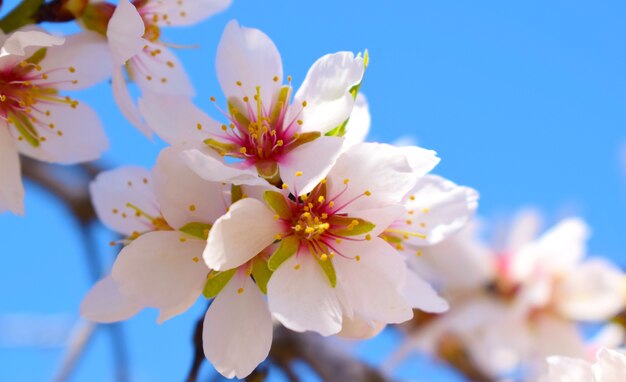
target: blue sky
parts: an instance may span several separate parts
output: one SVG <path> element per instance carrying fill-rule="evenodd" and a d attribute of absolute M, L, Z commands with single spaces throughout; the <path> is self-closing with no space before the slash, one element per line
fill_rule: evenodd
<path fill-rule="evenodd" d="M 381 2 L 321 0 L 314 2 L 234 0 L 233 7 L 196 27 L 165 30 L 163 39 L 183 45 L 200 44 L 198 48 L 177 51 L 197 88 L 196 102 L 211 114 L 218 116 L 208 97 L 220 94 L 214 71 L 215 50 L 225 23 L 236 18 L 242 25 L 260 28 L 273 39 L 282 55 L 285 70 L 298 86 L 312 63 L 322 55 L 340 50 L 369 51 L 371 60 L 362 89 L 369 99 L 373 122 L 370 139 L 389 142 L 408 136 L 423 146 L 437 151 L 443 160 L 435 172 L 481 191 L 480 216 L 497 221 L 528 205 L 540 208 L 550 223 L 566 215 L 577 214 L 587 219 L 593 230 L 589 253 L 608 257 L 625 266 L 626 240 L 624 218 L 626 211 L 626 128 L 626 2 L 611 0 L 601 2 L 528 0 L 520 1 L 393 1 Z M 78 304 L 91 283 L 77 233 L 67 212 L 51 197 L 33 185 L 27 184 L 26 217 L 0 216 L 1 259 L 0 276 L 0 380 L 47 380 L 53 375 L 63 354 L 62 343 L 70 326 L 76 321 Z M 146 311 L 124 325 L 133 381 L 181 381 L 190 363 L 190 332 L 205 303 L 201 301 L 193 310 L 162 325 L 155 324 L 156 312 Z M 146 140 L 123 119 L 111 99 L 109 84 L 105 83 L 75 96 L 97 108 L 113 144 L 101 164 L 111 167 L 130 163 L 151 167 L 162 144 Z M 106 331 L 99 331 L 87 351 L 74 380 L 113 381 L 109 343 Z M 391 333 L 358 346 L 356 351 L 371 362 L 380 362 L 398 341 Z M 401 375 L 431 381 L 453 379 L 426 360 L 403 364 Z M 111 238 L 104 229 L 99 233 L 100 253 L 95 254 L 105 267 L 115 253 L 106 245 Z M 6 1 L 4 12 L 16 1 Z M 55 30 L 70 30 L 65 27 L 51 26 Z"/>

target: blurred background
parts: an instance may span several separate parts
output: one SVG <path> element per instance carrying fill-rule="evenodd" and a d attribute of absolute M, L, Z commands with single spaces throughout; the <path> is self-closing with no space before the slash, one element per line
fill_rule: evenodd
<path fill-rule="evenodd" d="M 487 232 L 493 233 L 521 207 L 532 206 L 541 210 L 548 224 L 568 215 L 581 215 L 593 228 L 589 254 L 606 256 L 622 266 L 626 265 L 626 176 L 626 2 L 614 0 L 594 2 L 576 0 L 548 1 L 394 1 L 378 2 L 321 0 L 313 2 L 234 0 L 231 8 L 195 27 L 163 30 L 163 40 L 190 47 L 176 50 L 197 89 L 196 103 L 216 117 L 220 116 L 208 98 L 213 95 L 223 102 L 214 71 L 215 50 L 226 22 L 237 18 L 242 25 L 259 28 L 272 38 L 282 55 L 285 74 L 291 74 L 297 89 L 311 64 L 322 55 L 341 50 L 370 51 L 370 63 L 361 90 L 369 100 L 372 124 L 369 140 L 419 145 L 437 151 L 443 160 L 435 171 L 457 183 L 477 188 L 481 195 L 478 215 L 487 221 Z M 26 217 L 0 214 L 0 381 L 44 381 L 53 378 L 66 354 L 66 344 L 81 326 L 77 307 L 93 281 L 78 229 L 69 212 L 55 198 L 33 184 L 27 182 Z M 156 312 L 148 309 L 116 329 L 123 332 L 127 370 L 131 381 L 183 381 L 192 360 L 191 338 L 195 323 L 207 304 L 199 300 L 194 309 L 163 324 L 155 324 Z M 107 168 L 130 164 L 151 167 L 164 143 L 149 141 L 126 122 L 113 103 L 109 82 L 75 95 L 99 111 L 112 145 L 99 164 Z M 72 381 L 116 381 L 109 328 L 99 327 L 75 370 Z M 462 380 L 441 363 L 414 355 L 393 371 L 397 378 L 432 382 Z M 337 342 L 373 365 L 383 364 L 402 340 L 397 333 L 389 329 L 377 338 L 359 343 Z M 103 227 L 97 232 L 99 247 L 88 255 L 105 270 L 118 250 L 107 245 L 113 236 Z M 49 30 L 67 33 L 79 29 L 74 25 L 45 25 Z M 214 373 L 210 364 L 203 365 L 201 381 Z M 11 0 L 2 5 L 3 15 L 18 2 Z M 283 380 L 275 372 L 271 380 Z"/>

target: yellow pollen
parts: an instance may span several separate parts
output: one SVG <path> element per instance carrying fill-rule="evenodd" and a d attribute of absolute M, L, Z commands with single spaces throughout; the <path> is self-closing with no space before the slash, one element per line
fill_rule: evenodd
<path fill-rule="evenodd" d="M 273 216 L 274 220 L 278 220 L 279 219 L 279 215 L 277 214 L 276 214 Z"/>
<path fill-rule="evenodd" d="M 283 146 L 284 142 L 283 140 L 277 140 L 276 145 L 279 147 Z M 273 130 L 272 132 L 275 134 L 275 133 Z"/>
<path fill-rule="evenodd" d="M 307 101 L 303 101 L 302 104 L 303 107 L 306 107 L 307 105 Z"/>
<path fill-rule="evenodd" d="M 297 124 L 300 125 L 304 124 L 303 123 L 303 121 L 301 120 L 297 120 Z"/>
<path fill-rule="evenodd" d="M 117 214 L 119 212 L 118 209 L 113 209 L 112 212 L 113 214 Z"/>
<path fill-rule="evenodd" d="M 294 227 L 295 232 L 296 231 L 297 232 L 301 230 L 302 230 L 302 226 L 298 224 Z"/>
<path fill-rule="evenodd" d="M 289 83 L 290 82 L 292 81 L 292 77 L 289 75 L 287 78 Z"/>
<path fill-rule="evenodd" d="M 420 226 L 423 228 L 427 227 L 426 226 L 426 223 L 422 222 L 421 224 L 420 222 Z"/>
<path fill-rule="evenodd" d="M 406 220 L 406 224 L 409 225 L 413 224 L 412 223 L 412 221 L 410 220 Z"/>
<path fill-rule="evenodd" d="M 346 185 L 349 183 L 349 179 L 347 177 L 346 180 L 345 178 L 343 182 L 345 186 Z"/>
<path fill-rule="evenodd" d="M 238 294 L 242 294 L 244 292 L 244 288 L 242 288 L 240 287 L 237 291 Z"/>
<path fill-rule="evenodd" d="M 422 212 L 424 213 L 428 213 L 430 211 L 429 208 L 423 208 Z"/>
<path fill-rule="evenodd" d="M 242 86 L 242 82 L 240 81 L 236 81 L 236 85 L 241 87 Z"/>
<path fill-rule="evenodd" d="M 69 72 L 72 73 L 76 72 L 76 69 L 72 66 L 68 68 Z"/>
<path fill-rule="evenodd" d="M 149 82 L 150 81 L 154 78 L 150 75 L 147 75 L 146 78 Z"/>
<path fill-rule="evenodd" d="M 202 125 L 201 123 L 197 123 L 196 127 L 197 129 L 198 130 L 202 130 Z"/>
<path fill-rule="evenodd" d="M 301 264 L 297 264 L 294 266 L 294 270 L 299 270 L 301 268 Z"/>
<path fill-rule="evenodd" d="M 297 171 L 295 174 L 296 177 L 298 177 L 302 176 L 303 172 L 302 174 L 302 171 Z"/>
<path fill-rule="evenodd" d="M 365 237 L 366 240 L 371 240 L 372 238 L 370 234 L 367 234 Z"/>
<path fill-rule="evenodd" d="M 249 100 L 250 99 L 246 96 L 244 96 L 243 99 L 244 102 L 248 102 Z"/>
<path fill-rule="evenodd" d="M 216 98 L 212 96 L 210 97 L 210 101 L 215 102 L 216 100 Z"/>
<path fill-rule="evenodd" d="M 371 196 L 371 192 L 368 190 L 367 189 L 364 193 L 364 195 L 369 196 Z"/>
<path fill-rule="evenodd" d="M 279 81 L 279 77 L 278 76 L 274 76 L 273 79 L 274 82 L 278 82 Z"/>
<path fill-rule="evenodd" d="M 336 240 L 335 238 L 335 242 L 339 244 L 343 241 L 342 240 L 337 238 Z"/>
<path fill-rule="evenodd" d="M 314 233 L 315 231 L 316 230 L 312 227 L 308 227 L 305 229 L 305 233 L 310 234 Z"/>
<path fill-rule="evenodd" d="M 361 258 L 358 254 L 356 257 L 355 255 L 355 260 L 358 261 L 360 261 Z"/>
<path fill-rule="evenodd" d="M 281 187 L 283 189 L 288 189 L 289 188 L 287 184 L 285 183 L 283 183 Z"/>
<path fill-rule="evenodd" d="M 334 201 L 330 201 L 328 204 L 329 208 L 333 208 L 335 203 Z"/>
<path fill-rule="evenodd" d="M 403 248 L 402 244 L 398 243 L 396 246 L 396 249 L 400 251 L 404 250 L 404 246 Z"/>
<path fill-rule="evenodd" d="M 183 243 L 187 241 L 187 239 L 183 237 L 180 237 L 179 240 L 182 244 Z"/>
<path fill-rule="evenodd" d="M 195 212 L 196 208 L 195 204 L 192 204 L 188 206 L 189 210 L 189 211 L 193 212 L 194 210 Z"/>
<path fill-rule="evenodd" d="M 409 210 L 408 213 L 409 215 L 413 215 L 414 214 L 414 210 Z"/>
<path fill-rule="evenodd" d="M 335 257 L 335 253 L 334 252 L 330 252 L 329 256 L 331 259 Z"/>
<path fill-rule="evenodd" d="M 326 213 L 322 213 L 321 216 L 322 219 L 326 219 L 328 218 L 328 214 Z"/>
<path fill-rule="evenodd" d="M 246 154 L 247 150 L 246 147 L 241 147 L 239 151 L 240 151 L 241 154 Z"/>
<path fill-rule="evenodd" d="M 168 82 L 167 81 L 167 78 L 163 77 L 165 78 L 161 78 L 161 82 L 164 83 Z"/>
<path fill-rule="evenodd" d="M 323 253 L 320 257 L 320 260 L 323 261 L 327 261 L 328 259 L 328 255 L 324 254 Z"/>
<path fill-rule="evenodd" d="M 423 254 L 424 253 L 420 250 L 419 249 L 416 253 L 416 256 L 422 256 Z"/>
<path fill-rule="evenodd" d="M 318 198 L 318 202 L 321 203 L 323 203 L 325 199 L 323 195 L 320 195 Z"/>
<path fill-rule="evenodd" d="M 410 198 L 410 200 L 414 201 L 415 200 L 415 196 L 411 195 Z"/>
<path fill-rule="evenodd" d="M 229 128 L 225 125 L 222 125 L 221 128 L 223 131 L 227 131 L 228 129 Z"/>
<path fill-rule="evenodd" d="M 283 237 L 279 234 L 277 234 L 273 237 L 277 240 L 281 240 L 282 238 Z"/>
<path fill-rule="evenodd" d="M 172 68 L 174 67 L 174 63 L 171 61 L 167 61 L 166 63 L 168 67 Z"/>

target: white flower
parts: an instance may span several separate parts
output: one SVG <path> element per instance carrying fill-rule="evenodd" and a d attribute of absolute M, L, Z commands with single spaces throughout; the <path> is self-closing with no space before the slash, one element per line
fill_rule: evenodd
<path fill-rule="evenodd" d="M 290 76 L 287 85 L 283 85 L 283 69 L 280 54 L 271 39 L 259 30 L 240 27 L 235 20 L 227 25 L 219 45 L 216 60 L 217 76 L 228 105 L 223 113 L 229 120 L 223 125 L 210 118 L 183 97 L 168 97 L 148 95 L 139 100 L 140 110 L 148 125 L 168 143 L 190 148 L 185 154 L 187 162 L 199 175 L 208 180 L 252 185 L 265 184 L 267 180 L 280 187 L 280 180 L 290 185 L 294 184 L 296 172 L 303 173 L 298 180 L 301 192 L 310 192 L 332 165 L 342 149 L 343 138 L 323 135 L 345 123 L 353 111 L 355 87 L 360 84 L 364 70 L 364 59 L 349 52 L 341 52 L 324 56 L 311 67 L 302 85 L 290 102 L 292 91 Z M 369 123 L 365 101 L 360 99 L 358 109 L 359 113 L 352 142 L 361 138 Z M 226 156 L 236 160 L 226 162 L 222 159 Z"/>
<path fill-rule="evenodd" d="M 179 60 L 161 39 L 160 27 L 165 26 L 179 26 L 195 24 L 226 8 L 230 4 L 231 0 L 150 0 L 138 2 L 133 5 L 127 0 L 120 0 L 108 24 L 106 32 L 115 67 L 113 74 L 113 87 L 114 97 L 119 108 L 129 121 L 147 135 L 151 136 L 151 131 L 142 120 L 127 89 L 123 73 L 123 67 L 127 70 L 130 79 L 138 84 L 142 92 L 153 92 L 157 94 L 177 95 L 191 97 L 195 94 L 190 81 Z"/>
<path fill-rule="evenodd" d="M 401 150 L 388 145 L 362 143 L 354 146 L 341 155 L 326 177 L 308 191 L 302 192 L 298 172 L 291 184 L 282 191 L 265 191 L 264 202 L 251 198 L 234 203 L 228 213 L 216 221 L 210 233 L 204 255 L 205 262 L 213 269 L 229 269 L 244 263 L 264 250 L 272 253 L 267 264 L 274 272 L 268 284 L 268 296 L 270 311 L 287 327 L 296 331 L 312 330 L 326 336 L 341 332 L 344 317 L 361 327 L 365 323 L 374 329 L 381 324 L 403 322 L 412 317 L 411 302 L 404 298 L 402 290 L 407 282 L 406 266 L 402 257 L 378 235 L 404 212 L 403 207 L 398 204 L 419 178 L 439 162 L 434 153 L 417 147 Z"/>
<path fill-rule="evenodd" d="M 549 367 L 549 373 L 545 382 L 620 382 L 626 380 L 626 356 L 619 351 L 603 348 L 596 353 L 596 362 L 593 364 L 581 359 L 569 358 L 561 356 L 552 356 L 547 359 Z"/>
<path fill-rule="evenodd" d="M 0 35 L 0 144 L 0 211 L 9 210 L 18 214 L 23 214 L 23 187 L 21 182 L 18 152 L 42 161 L 70 164 L 96 159 L 109 146 L 96 113 L 90 107 L 67 96 L 61 95 L 58 91 L 82 89 L 102 80 L 111 73 L 109 61 L 97 35 L 90 32 L 73 35 L 66 38 L 55 37 L 38 30 L 19 30 L 9 35 Z"/>
<path fill-rule="evenodd" d="M 231 198 L 245 197 L 240 192 L 256 192 L 252 188 L 227 190 L 223 184 L 208 182 L 200 178 L 180 161 L 180 154 L 174 148 L 166 148 L 160 155 L 157 165 L 151 174 L 145 170 L 129 167 L 100 174 L 90 188 L 99 217 L 111 228 L 128 236 L 127 245 L 122 249 L 113 266 L 112 275 L 101 280 L 87 295 L 81 307 L 81 313 L 89 319 L 100 322 L 112 322 L 128 318 L 144 307 L 154 307 L 160 310 L 158 322 L 162 322 L 185 311 L 203 294 L 208 298 L 215 298 L 206 313 L 203 336 L 205 354 L 219 372 L 228 377 L 244 378 L 268 355 L 272 340 L 272 321 L 263 293 L 270 272 L 265 262 L 251 261 L 237 268 L 223 272 L 211 271 L 201 259 L 210 225 L 227 210 Z"/>

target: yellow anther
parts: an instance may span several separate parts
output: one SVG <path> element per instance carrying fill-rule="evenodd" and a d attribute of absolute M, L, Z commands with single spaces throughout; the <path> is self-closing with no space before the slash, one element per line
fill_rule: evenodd
<path fill-rule="evenodd" d="M 429 208 L 423 208 L 422 211 L 424 213 L 428 213 L 430 211 Z"/>
<path fill-rule="evenodd" d="M 297 232 L 301 230 L 302 230 L 302 226 L 298 224 L 294 227 L 295 232 L 296 231 Z"/>
<path fill-rule="evenodd" d="M 406 224 L 409 225 L 413 224 L 412 223 L 412 221 L 410 220 L 406 220 Z"/>
<path fill-rule="evenodd" d="M 326 219 L 328 218 L 328 214 L 326 213 L 322 213 L 321 216 L 322 219 Z"/>
<path fill-rule="evenodd" d="M 328 259 L 328 255 L 324 254 L 323 253 L 320 257 L 320 260 L 323 261 L 327 261 Z"/>
<path fill-rule="evenodd" d="M 161 77 L 161 83 L 166 83 L 167 82 L 167 78 L 163 77 L 162 79 Z"/>
<path fill-rule="evenodd" d="M 343 182 L 345 186 L 346 185 L 349 183 L 349 179 L 347 177 L 346 180 L 345 178 Z"/>
<path fill-rule="evenodd" d="M 355 260 L 358 261 L 362 260 L 361 259 L 361 258 L 358 254 L 356 257 L 355 255 Z"/>
<path fill-rule="evenodd" d="M 413 215 L 414 214 L 414 210 L 409 210 L 408 213 L 409 215 Z"/>
<path fill-rule="evenodd" d="M 72 66 L 71 65 L 68 69 L 70 73 L 72 73 L 76 72 L 76 69 Z"/>
<path fill-rule="evenodd" d="M 372 238 L 370 234 L 366 234 L 365 239 L 367 240 L 371 240 Z"/>
<path fill-rule="evenodd" d="M 305 233 L 310 234 L 314 233 L 315 231 L 315 229 L 311 227 L 307 227 L 305 230 Z"/>
<path fill-rule="evenodd" d="M 236 85 L 241 87 L 242 86 L 242 82 L 240 81 L 236 81 Z"/>
<path fill-rule="evenodd" d="M 277 234 L 273 237 L 277 240 L 281 240 L 282 238 L 283 237 L 279 234 Z"/>
<path fill-rule="evenodd" d="M 240 151 L 241 154 L 246 154 L 247 150 L 247 148 L 245 147 L 241 147 L 239 151 Z"/>
<path fill-rule="evenodd" d="M 294 270 L 299 270 L 301 268 L 301 264 L 297 264 L 294 266 Z"/>
<path fill-rule="evenodd" d="M 404 246 L 403 248 L 402 244 L 398 243 L 397 245 L 396 243 L 396 249 L 400 251 L 404 250 Z"/>
<path fill-rule="evenodd" d="M 318 202 L 321 203 L 323 203 L 325 201 L 325 197 L 322 195 L 321 194 L 318 198 Z"/>
<path fill-rule="evenodd" d="M 416 256 L 422 256 L 423 254 L 424 253 L 420 250 L 419 249 L 416 253 Z"/>
<path fill-rule="evenodd" d="M 305 107 L 307 106 L 307 101 L 306 100 L 302 102 L 302 106 Z"/>
<path fill-rule="evenodd" d="M 330 252 L 329 256 L 331 259 L 334 258 L 335 254 L 334 252 Z"/>
<path fill-rule="evenodd" d="M 281 217 L 277 214 L 276 214 L 273 216 L 274 220 L 277 220 Z"/>
<path fill-rule="evenodd" d="M 187 241 L 188 240 L 184 237 L 180 237 L 179 240 L 182 244 L 183 243 Z"/>
<path fill-rule="evenodd" d="M 290 83 L 292 80 L 292 76 L 289 75 L 287 78 L 287 79 Z"/>
<path fill-rule="evenodd" d="M 300 125 L 304 124 L 303 123 L 303 121 L 301 120 L 297 120 L 297 124 Z"/>
<path fill-rule="evenodd" d="M 415 200 L 415 196 L 413 195 L 411 195 L 410 198 L 410 200 L 414 201 Z"/>
<path fill-rule="evenodd" d="M 244 96 L 243 99 L 243 101 L 247 103 L 249 100 L 250 99 L 246 96 Z"/>
<path fill-rule="evenodd" d="M 338 244 L 339 244 L 343 241 L 342 240 L 338 238 L 334 240 L 336 241 L 335 242 Z"/>
<path fill-rule="evenodd" d="M 288 189 L 289 188 L 287 184 L 285 183 L 283 183 L 281 187 L 283 189 Z"/>
<path fill-rule="evenodd" d="M 368 190 L 367 189 L 364 193 L 364 195 L 369 196 L 371 196 L 371 192 Z"/>
<path fill-rule="evenodd" d="M 238 294 L 242 294 L 244 292 L 244 288 L 240 287 L 241 288 L 238 288 L 237 292 Z"/>
<path fill-rule="evenodd" d="M 279 81 L 279 77 L 278 76 L 274 76 L 273 79 L 274 82 L 278 82 Z"/>
<path fill-rule="evenodd" d="M 313 203 L 310 203 L 310 201 L 307 205 L 311 210 L 314 206 Z"/>
<path fill-rule="evenodd" d="M 424 228 L 426 227 L 426 223 L 422 222 L 421 221 L 420 225 L 423 229 Z"/>
<path fill-rule="evenodd" d="M 212 96 L 210 97 L 210 101 L 215 102 L 216 100 L 216 98 Z"/>
<path fill-rule="evenodd" d="M 283 146 L 284 142 L 283 140 L 277 140 L 276 145 L 279 147 Z M 276 133 L 273 131 L 272 131 L 272 132 Z"/>
<path fill-rule="evenodd" d="M 171 61 L 167 61 L 166 63 L 168 67 L 172 68 L 174 67 L 174 63 Z"/>
<path fill-rule="evenodd" d="M 333 208 L 335 203 L 334 201 L 330 201 L 328 204 L 329 208 Z"/>
<path fill-rule="evenodd" d="M 197 129 L 198 130 L 202 130 L 202 125 L 201 123 L 197 123 L 196 127 Z"/>
<path fill-rule="evenodd" d="M 221 128 L 223 131 L 227 131 L 228 130 L 228 126 L 224 124 L 221 126 Z"/>
<path fill-rule="evenodd" d="M 190 204 L 188 208 L 190 209 L 188 210 L 192 212 L 196 210 L 196 205 L 194 204 Z"/>
<path fill-rule="evenodd" d="M 302 176 L 303 172 L 302 174 L 302 171 L 296 171 L 295 176 L 298 177 Z"/>
<path fill-rule="evenodd" d="M 116 214 L 120 211 L 119 210 L 114 208 L 113 210 L 112 208 L 112 213 L 115 214 Z"/>

